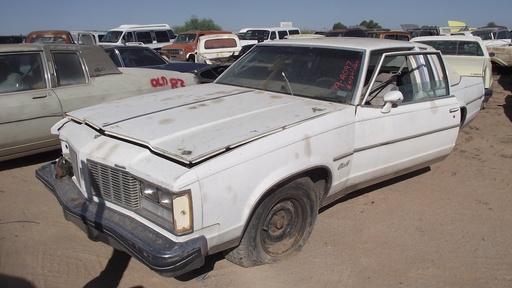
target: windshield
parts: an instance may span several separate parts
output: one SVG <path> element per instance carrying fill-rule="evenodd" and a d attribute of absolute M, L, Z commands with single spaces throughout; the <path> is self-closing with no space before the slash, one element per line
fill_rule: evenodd
<path fill-rule="evenodd" d="M 180 44 L 178 43 L 185 44 L 194 43 L 196 39 L 197 35 L 198 34 L 192 33 L 180 33 L 176 38 L 174 42 L 175 43 Z"/>
<path fill-rule="evenodd" d="M 120 38 L 123 33 L 122 31 L 109 31 L 101 40 L 100 42 L 116 43 L 118 42 Z"/>
<path fill-rule="evenodd" d="M 363 51 L 321 48 L 291 46 L 256 46 L 242 58 L 219 77 L 216 83 L 238 86 L 288 94 L 343 103 L 350 103 L 357 87 L 363 55 Z"/>

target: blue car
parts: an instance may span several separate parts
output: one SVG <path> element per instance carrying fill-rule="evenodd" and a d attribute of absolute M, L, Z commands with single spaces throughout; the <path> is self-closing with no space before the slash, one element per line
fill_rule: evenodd
<path fill-rule="evenodd" d="M 169 70 L 181 72 L 188 72 L 192 73 L 203 68 L 210 66 L 209 64 L 196 63 L 176 61 L 168 61 L 151 48 L 144 46 L 135 46 L 128 45 L 124 46 L 108 46 L 104 48 L 105 51 L 118 67 L 143 67 L 147 68 Z"/>

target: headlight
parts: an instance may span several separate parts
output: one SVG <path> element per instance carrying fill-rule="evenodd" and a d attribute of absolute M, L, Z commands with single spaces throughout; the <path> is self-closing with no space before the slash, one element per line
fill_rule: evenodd
<path fill-rule="evenodd" d="M 189 233 L 193 231 L 193 213 L 191 191 L 189 190 L 175 193 L 157 186 L 149 183 L 141 182 L 140 189 L 141 187 L 141 194 L 147 201 L 142 205 L 144 209 L 156 214 L 165 219 L 172 217 L 172 223 L 174 232 L 179 235 Z"/>
<path fill-rule="evenodd" d="M 161 205 L 170 209 L 172 209 L 172 198 L 171 193 L 167 191 L 163 191 L 159 190 L 158 193 L 159 202 Z"/>
<path fill-rule="evenodd" d="M 158 188 L 149 184 L 145 183 L 141 183 L 141 185 L 142 195 L 147 198 L 153 201 L 158 203 L 159 202 L 158 195 Z"/>

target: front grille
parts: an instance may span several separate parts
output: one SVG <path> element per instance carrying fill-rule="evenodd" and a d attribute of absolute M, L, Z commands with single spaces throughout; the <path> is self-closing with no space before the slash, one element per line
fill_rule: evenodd
<path fill-rule="evenodd" d="M 139 189 L 140 185 L 139 181 L 126 171 L 107 166 L 94 161 L 88 160 L 88 168 L 91 184 L 91 189 L 94 195 L 100 198 L 117 204 L 129 209 L 135 209 L 140 207 Z"/>
<path fill-rule="evenodd" d="M 181 51 L 183 50 L 181 49 L 168 49 L 167 51 L 170 55 L 175 56 L 179 56 L 183 54 Z"/>

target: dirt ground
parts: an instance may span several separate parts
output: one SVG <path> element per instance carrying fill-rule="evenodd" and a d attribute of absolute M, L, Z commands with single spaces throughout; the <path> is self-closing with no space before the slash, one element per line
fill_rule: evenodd
<path fill-rule="evenodd" d="M 481 110 L 475 121 L 461 131 L 455 148 L 448 159 L 427 169 L 354 193 L 321 211 L 311 237 L 300 254 L 281 263 L 250 268 L 241 268 L 216 255 L 209 257 L 205 267 L 177 278 L 164 278 L 153 272 L 137 261 L 103 244 L 90 241 L 83 232 L 63 218 L 61 209 L 55 198 L 34 176 L 35 169 L 58 156 L 57 152 L 0 163 L 0 287 L 245 287 L 497 287 L 512 287 L 512 76 L 508 75 L 494 75 L 494 94 L 485 110 Z"/>

